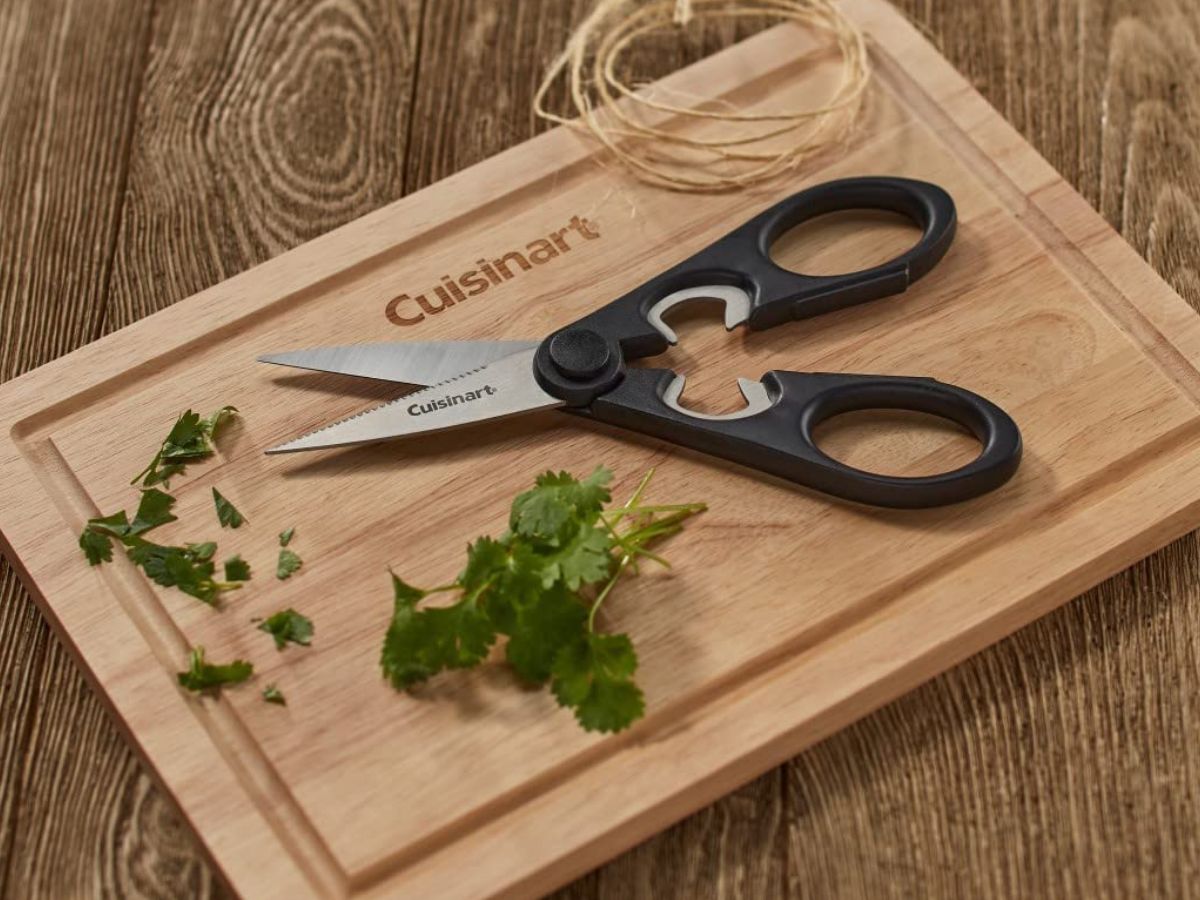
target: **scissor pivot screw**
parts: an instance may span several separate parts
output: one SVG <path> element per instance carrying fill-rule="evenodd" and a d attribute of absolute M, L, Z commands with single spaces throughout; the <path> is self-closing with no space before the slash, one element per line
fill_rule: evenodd
<path fill-rule="evenodd" d="M 574 380 L 585 380 L 593 378 L 601 373 L 609 366 L 612 359 L 612 351 L 609 344 L 602 335 L 589 329 L 581 328 L 569 328 L 554 335 L 549 344 L 549 355 L 556 369 L 563 375 Z"/>

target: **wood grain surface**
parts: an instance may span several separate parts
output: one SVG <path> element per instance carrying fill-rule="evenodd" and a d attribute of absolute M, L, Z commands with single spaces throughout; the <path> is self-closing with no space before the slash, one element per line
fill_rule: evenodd
<path fill-rule="evenodd" d="M 538 130 L 528 106 L 539 73 L 587 4 L 529 0 L 191 3 L 163 0 L 143 4 L 25 0 L 0 7 L 0 376 L 7 378 L 516 142 Z M 818 896 L 943 895 L 1182 896 L 1194 891 L 1200 869 L 1200 756 L 1200 584 L 1196 538 L 1191 535 L 980 656 L 845 731 L 566 889 L 568 896 Z M 1200 303 L 1194 251 L 1200 234 L 1199 89 L 1192 81 L 1200 53 L 1200 3 L 1182 2 L 947 3 L 901 4 L 994 103 L 1192 304 Z M 205 861 L 5 566 L 0 594 L 0 892 L 7 896 L 210 896 L 224 893 Z M 673 53 L 645 54 L 647 75 L 695 58 L 737 36 L 716 32 Z"/>

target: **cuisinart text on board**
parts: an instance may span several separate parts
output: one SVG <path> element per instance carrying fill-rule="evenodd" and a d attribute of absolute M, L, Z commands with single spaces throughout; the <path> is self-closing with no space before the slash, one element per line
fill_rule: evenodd
<path fill-rule="evenodd" d="M 427 316 L 437 314 L 518 276 L 522 272 L 547 263 L 584 242 L 598 239 L 600 235 L 596 224 L 581 216 L 573 216 L 566 227 L 527 243 L 522 251 L 514 250 L 492 259 L 479 259 L 474 262 L 476 267 L 465 271 L 456 278 L 446 275 L 441 276 L 441 282 L 430 291 L 414 295 L 403 293 L 388 302 L 385 312 L 389 321 L 398 326 L 412 326 L 424 321 Z"/>

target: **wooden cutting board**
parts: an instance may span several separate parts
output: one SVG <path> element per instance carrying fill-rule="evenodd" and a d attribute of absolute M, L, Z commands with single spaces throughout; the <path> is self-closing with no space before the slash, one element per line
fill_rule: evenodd
<path fill-rule="evenodd" d="M 856 0 L 846 7 L 870 34 L 876 74 L 869 111 L 853 143 L 772 186 L 734 195 L 696 198 L 635 184 L 572 132 L 555 130 L 0 387 L 0 524 L 7 554 L 235 888 L 247 896 L 470 896 L 533 893 L 570 879 L 928 678 L 1200 523 L 1200 321 L 1077 194 L 884 2 Z M 448 436 L 322 454 L 265 458 L 262 449 L 396 393 L 391 387 L 273 369 L 253 362 L 258 352 L 356 340 L 537 337 L 618 295 L 783 196 L 811 183 L 853 174 L 897 174 L 937 181 L 953 193 L 962 219 L 957 241 L 941 265 L 904 296 L 759 334 L 725 334 L 715 318 L 689 317 L 666 363 L 691 376 L 684 402 L 705 411 L 735 408 L 733 378 L 775 368 L 929 375 L 979 391 L 1011 411 L 1025 433 L 1026 458 L 1015 480 L 990 497 L 939 511 L 878 511 L 852 506 L 698 455 L 553 413 Z M 390 607 L 388 566 L 420 585 L 453 577 L 468 539 L 502 530 L 509 500 L 546 467 L 586 471 L 599 461 L 616 470 L 618 497 L 657 465 L 652 497 L 664 502 L 704 499 L 711 509 L 664 549 L 676 566 L 623 583 L 607 611 L 612 626 L 630 632 L 640 651 L 647 718 L 615 738 L 584 734 L 545 692 L 520 691 L 501 665 L 440 677 L 413 697 L 392 692 L 376 668 Z M 221 556 L 238 551 L 256 566 L 256 578 L 217 612 L 175 591 L 156 588 L 124 560 L 89 569 L 74 542 L 86 518 L 135 504 L 129 484 L 180 409 L 210 410 L 230 402 L 244 414 L 217 457 L 173 482 L 180 520 L 154 533 L 163 540 L 221 539 Z M 781 26 L 668 79 L 677 96 L 722 98 L 769 108 L 803 104 L 836 76 L 836 62 L 797 30 Z M 923 423 L 856 417 L 824 435 L 830 450 L 859 465 L 909 473 L 948 467 L 970 450 L 960 436 Z M 857 268 L 897 248 L 908 235 L 891 221 L 840 218 L 825 234 L 809 229 L 780 249 L 789 262 L 815 272 Z M 569 246 L 484 292 L 412 322 L 443 277 L 555 236 Z M 255 681 L 214 701 L 183 695 L 173 681 L 195 643 L 217 660 L 246 656 L 257 664 Z M 291 605 L 315 619 L 315 646 L 278 653 L 249 620 Z M 278 531 L 293 525 L 305 568 L 287 583 L 271 578 Z M 216 484 L 250 519 L 238 532 L 219 531 L 210 507 Z M 275 681 L 288 695 L 286 709 L 262 703 L 258 689 Z"/>

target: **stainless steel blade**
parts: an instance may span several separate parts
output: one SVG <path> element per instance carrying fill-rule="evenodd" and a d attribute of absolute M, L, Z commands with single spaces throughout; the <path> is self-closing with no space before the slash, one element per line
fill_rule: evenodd
<path fill-rule="evenodd" d="M 513 354 L 488 366 L 407 395 L 270 449 L 266 453 L 282 453 L 377 442 L 386 439 L 445 430 L 541 409 L 562 406 L 563 402 L 542 390 L 533 376 L 533 360 L 537 346 Z"/>
<path fill-rule="evenodd" d="M 443 341 L 439 342 L 396 342 L 320 347 L 266 354 L 258 357 L 258 361 L 310 370 L 370 378 L 417 385 L 432 385 L 484 366 L 521 351 L 535 349 L 538 341 Z"/>

